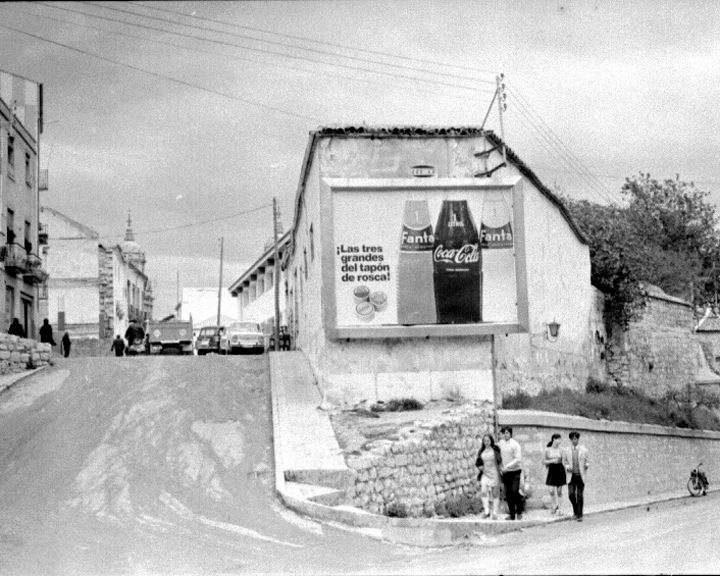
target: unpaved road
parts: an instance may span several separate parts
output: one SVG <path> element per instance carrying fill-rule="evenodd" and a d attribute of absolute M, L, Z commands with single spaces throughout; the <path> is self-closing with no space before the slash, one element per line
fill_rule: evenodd
<path fill-rule="evenodd" d="M 361 569 L 366 563 L 355 564 L 356 554 L 389 558 L 408 552 L 350 532 L 306 520 L 284 509 L 273 495 L 272 431 L 266 357 L 206 357 L 60 359 L 56 366 L 22 380 L 0 396 L 0 574 L 190 574 L 279 572 L 332 573 Z M 329 552 L 318 556 L 318 547 Z"/>
<path fill-rule="evenodd" d="M 206 357 L 62 359 L 53 367 L 26 378 L 0 395 L 0 575 L 213 574 L 392 574 L 719 573 L 720 535 L 716 528 L 720 494 L 669 504 L 588 517 L 584 523 L 567 522 L 498 537 L 477 538 L 472 544 L 434 550 L 403 547 L 376 541 L 364 534 L 302 518 L 280 506 L 273 493 L 272 430 L 266 357 Z"/>

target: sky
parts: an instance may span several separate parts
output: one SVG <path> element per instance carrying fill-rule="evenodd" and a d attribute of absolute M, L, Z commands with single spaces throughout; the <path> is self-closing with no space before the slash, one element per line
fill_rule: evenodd
<path fill-rule="evenodd" d="M 323 125 L 483 125 L 501 135 L 498 106 L 490 107 L 501 73 L 506 95 L 502 134 L 506 142 L 546 185 L 575 198 L 620 203 L 624 179 L 642 173 L 694 182 L 720 206 L 720 114 L 717 102 L 720 83 L 720 4 L 712 1 L 395 1 L 317 1 L 302 2 L 45 2 L 0 4 L 0 69 L 44 83 L 45 130 L 41 138 L 40 168 L 49 168 L 49 190 L 41 193 L 41 202 L 96 230 L 106 243 L 122 241 L 129 211 L 136 239 L 147 252 L 147 272 L 155 288 L 155 318 L 172 313 L 179 287 L 218 286 L 220 271 L 220 241 L 223 237 L 223 284 L 228 287 L 259 256 L 272 233 L 272 200 L 277 198 L 285 231 L 292 225 L 294 200 L 309 132 Z"/>

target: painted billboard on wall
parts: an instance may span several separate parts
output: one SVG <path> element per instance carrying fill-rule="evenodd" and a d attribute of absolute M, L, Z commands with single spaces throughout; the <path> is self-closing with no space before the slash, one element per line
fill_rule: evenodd
<path fill-rule="evenodd" d="M 512 189 L 495 188 L 450 190 L 439 188 L 379 190 L 335 190 L 333 194 L 335 253 L 336 326 L 404 326 L 497 323 L 510 324 L 518 321 L 516 271 Z"/>

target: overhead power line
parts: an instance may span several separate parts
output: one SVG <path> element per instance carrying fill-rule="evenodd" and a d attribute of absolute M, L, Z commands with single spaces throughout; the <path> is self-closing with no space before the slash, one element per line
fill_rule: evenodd
<path fill-rule="evenodd" d="M 207 224 L 235 218 L 244 215 L 252 213 L 272 206 L 271 202 L 270 204 L 264 204 L 255 208 L 229 215 L 201 221 L 165 228 L 137 232 L 133 232 L 136 236 L 143 235 L 141 236 L 178 230 L 201 226 Z M 121 235 L 98 236 L 98 240 L 117 238 L 123 236 Z"/>
<path fill-rule="evenodd" d="M 508 81 L 508 84 L 511 85 L 511 89 L 529 110 L 531 114 L 535 115 L 547 131 L 551 139 L 553 139 L 559 147 L 563 149 L 565 153 L 572 159 L 573 163 L 589 176 L 587 177 L 594 182 L 594 186 L 603 191 L 606 195 L 610 193 L 598 179 L 592 177 L 592 174 L 582 162 L 562 141 L 552 129 L 540 116 L 535 110 L 526 98 L 522 95 L 513 82 Z"/>
<path fill-rule="evenodd" d="M 249 26 L 203 17 L 196 14 L 189 15 L 172 10 L 160 8 L 156 5 L 148 5 L 137 2 L 128 2 L 131 4 L 141 7 L 171 14 L 197 20 L 205 21 L 275 36 L 321 45 L 337 48 L 382 56 L 407 61 L 425 64 L 429 64 L 449 68 L 474 72 L 478 73 L 496 75 L 497 71 L 480 69 L 473 67 L 465 66 L 433 60 L 416 58 L 369 49 L 356 47 L 287 34 Z"/>
<path fill-rule="evenodd" d="M 476 87 L 467 86 L 446 82 L 380 70 L 357 67 L 341 63 L 324 62 L 293 54 L 289 54 L 265 49 L 249 47 L 234 43 L 215 39 L 190 35 L 165 29 L 108 17 L 73 9 L 63 6 L 57 6 L 37 1 L 35 4 L 84 16 L 140 28 L 190 39 L 255 52 L 296 60 L 312 62 L 312 63 L 370 73 L 395 78 L 401 78 L 435 85 L 462 89 L 476 92 L 481 90 Z M 92 6 L 123 12 L 120 9 L 94 5 Z M 297 48 L 290 46 L 285 46 L 289 48 Z M 221 31 L 213 31 L 228 34 Z M 250 38 L 254 41 L 259 39 Z M 138 16 L 143 17 L 142 15 L 134 14 Z M 178 23 L 165 21 L 174 24 Z M 189 25 L 179 24 L 185 26 Z"/>
<path fill-rule="evenodd" d="M 47 20 L 71 25 L 85 29 L 92 30 L 151 43 L 224 58 L 231 60 L 248 62 L 265 66 L 271 66 L 300 72 L 308 74 L 316 74 L 336 79 L 340 78 L 356 82 L 394 88 L 404 87 L 408 85 L 391 85 L 387 82 L 383 82 L 341 74 L 337 72 L 325 72 L 321 70 L 313 70 L 305 68 L 296 67 L 286 64 L 264 60 L 258 60 L 236 55 L 225 54 L 182 44 L 149 38 L 145 36 L 103 28 L 52 16 L 45 15 L 18 9 L 16 5 L 11 8 L 6 5 L 0 5 L 0 8 L 13 12 Z M 465 96 L 415 87 L 411 88 L 418 92 L 457 99 L 467 100 L 467 96 Z"/>
<path fill-rule="evenodd" d="M 210 28 L 193 24 L 187 24 L 158 17 L 127 10 L 113 6 L 84 1 L 77 1 L 77 3 L 148 19 L 207 32 L 219 33 L 246 40 L 257 41 L 286 48 L 290 48 L 327 56 L 344 58 L 349 60 L 380 65 L 417 72 L 425 72 L 413 67 L 346 55 L 319 49 L 290 45 L 284 42 L 270 40 L 229 32 L 215 28 Z M 469 77 L 447 72 L 432 72 L 434 75 L 495 85 L 495 81 Z M 38 4 L 48 5 L 42 1 Z"/>
<path fill-rule="evenodd" d="M 34 38 L 38 40 L 62 47 L 75 52 L 130 69 L 141 72 L 185 86 L 193 88 L 230 99 L 266 109 L 305 120 L 310 120 L 314 122 L 322 123 L 321 119 L 298 113 L 292 112 L 244 98 L 221 92 L 168 76 L 109 58 L 88 52 L 69 45 L 58 42 L 8 26 L 5 24 L 0 23 L 0 27 Z"/>

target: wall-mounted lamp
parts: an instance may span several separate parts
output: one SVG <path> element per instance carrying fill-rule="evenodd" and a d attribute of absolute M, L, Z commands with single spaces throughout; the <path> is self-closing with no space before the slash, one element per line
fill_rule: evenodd
<path fill-rule="evenodd" d="M 560 324 L 553 320 L 552 322 L 547 324 L 548 334 L 548 339 L 552 341 L 556 341 L 559 335 Z"/>

